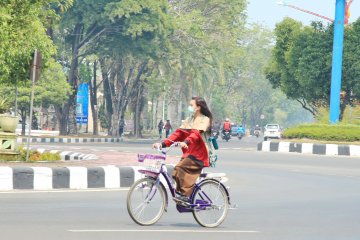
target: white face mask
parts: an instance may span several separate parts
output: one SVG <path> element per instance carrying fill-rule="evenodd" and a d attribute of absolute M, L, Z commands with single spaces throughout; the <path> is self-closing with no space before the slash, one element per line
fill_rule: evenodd
<path fill-rule="evenodd" d="M 195 113 L 195 109 L 191 106 L 188 107 L 188 112 L 191 114 Z"/>

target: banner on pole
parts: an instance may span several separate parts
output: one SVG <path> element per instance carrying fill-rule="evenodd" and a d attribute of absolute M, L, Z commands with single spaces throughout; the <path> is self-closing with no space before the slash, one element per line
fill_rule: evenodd
<path fill-rule="evenodd" d="M 88 83 L 81 83 L 79 86 L 77 94 L 77 98 L 76 115 L 76 119 L 77 123 L 82 123 L 87 124 L 88 122 L 88 106 L 89 92 Z"/>

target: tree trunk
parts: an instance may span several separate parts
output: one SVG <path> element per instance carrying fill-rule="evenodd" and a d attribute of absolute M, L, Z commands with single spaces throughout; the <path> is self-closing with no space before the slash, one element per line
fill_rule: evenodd
<path fill-rule="evenodd" d="M 136 98 L 136 106 L 135 110 L 134 125 L 135 137 L 138 138 L 140 137 L 140 126 L 141 110 L 140 112 L 141 104 L 141 95 L 142 83 L 139 84 Z"/>
<path fill-rule="evenodd" d="M 351 104 L 350 99 L 350 94 L 346 93 L 345 98 L 341 101 L 340 106 L 340 112 L 339 121 L 342 121 L 343 119 L 344 114 L 346 107 L 347 106 Z"/>
<path fill-rule="evenodd" d="M 21 108 L 20 113 L 21 111 L 21 117 L 20 115 L 22 123 L 22 128 L 21 135 L 24 136 L 26 135 L 26 118 L 27 114 L 26 114 L 27 112 L 25 108 Z"/>
<path fill-rule="evenodd" d="M 93 121 L 93 135 L 98 135 L 98 114 L 97 95 L 97 78 L 96 74 L 97 62 L 95 59 L 93 69 L 93 81 L 91 81 L 89 82 L 90 94 L 90 100 L 92 113 Z"/>
<path fill-rule="evenodd" d="M 105 107 L 105 114 L 107 119 L 111 119 L 112 115 L 113 115 L 112 98 L 111 86 L 109 76 L 109 72 L 108 74 L 109 69 L 106 64 L 106 60 L 104 59 L 99 59 L 101 71 L 103 81 L 104 97 L 103 95 Z M 108 133 L 110 133 L 111 125 L 110 121 L 109 120 Z"/>
<path fill-rule="evenodd" d="M 304 109 L 308 111 L 315 117 L 317 116 L 317 109 L 316 109 L 309 104 L 307 103 L 305 99 L 296 99 L 296 101 L 297 101 L 301 104 Z"/>
<path fill-rule="evenodd" d="M 75 134 L 77 133 L 76 122 L 76 96 L 78 88 L 77 83 L 78 59 L 79 50 L 79 46 L 82 29 L 83 28 L 82 24 L 76 24 L 74 31 L 74 40 L 72 44 L 72 56 L 71 65 L 68 77 L 68 82 L 72 88 L 72 92 L 69 97 L 68 101 L 64 105 L 59 119 L 60 121 L 60 135 Z M 74 115 L 75 112 L 75 117 Z"/>

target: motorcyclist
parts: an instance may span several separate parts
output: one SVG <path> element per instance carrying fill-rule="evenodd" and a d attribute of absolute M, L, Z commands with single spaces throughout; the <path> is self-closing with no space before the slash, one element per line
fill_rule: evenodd
<path fill-rule="evenodd" d="M 237 135 L 240 136 L 244 136 L 245 134 L 245 133 L 244 129 L 242 125 L 239 125 L 237 129 Z"/>
<path fill-rule="evenodd" d="M 261 127 L 260 129 L 259 125 L 256 125 L 254 128 L 254 135 L 258 137 L 259 136 L 261 132 Z"/>
<path fill-rule="evenodd" d="M 221 124 L 217 122 L 215 122 L 212 127 L 212 132 L 213 136 L 217 138 L 220 132 L 220 126 Z"/>
<path fill-rule="evenodd" d="M 229 131 L 231 136 L 231 124 L 231 123 L 229 118 L 226 118 L 224 123 L 223 124 L 223 128 L 222 132 L 224 136 L 225 134 L 226 130 L 228 133 Z"/>

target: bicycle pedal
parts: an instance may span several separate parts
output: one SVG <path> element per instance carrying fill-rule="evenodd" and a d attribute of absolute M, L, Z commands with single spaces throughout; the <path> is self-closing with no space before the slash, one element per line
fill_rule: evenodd
<path fill-rule="evenodd" d="M 181 205 L 182 206 L 190 206 L 191 204 L 189 202 L 179 199 L 175 197 L 173 199 L 176 203 L 177 204 Z"/>

